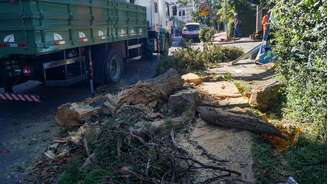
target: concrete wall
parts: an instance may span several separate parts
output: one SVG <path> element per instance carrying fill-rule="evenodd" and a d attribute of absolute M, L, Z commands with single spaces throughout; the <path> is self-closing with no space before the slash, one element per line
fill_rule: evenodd
<path fill-rule="evenodd" d="M 241 22 L 240 26 L 241 36 L 246 37 L 247 37 L 251 34 L 255 33 L 256 29 L 256 6 L 246 5 L 242 5 L 244 6 L 237 7 L 238 15 L 239 18 Z"/>

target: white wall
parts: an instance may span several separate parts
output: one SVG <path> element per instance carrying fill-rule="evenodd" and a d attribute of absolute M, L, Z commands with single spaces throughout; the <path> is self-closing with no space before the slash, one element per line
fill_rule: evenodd
<path fill-rule="evenodd" d="M 160 28 L 169 29 L 170 29 L 169 17 L 166 16 L 166 12 L 167 8 L 165 1 L 166 2 L 165 0 L 135 0 L 135 4 L 146 7 L 147 9 L 147 20 L 149 23 L 149 25 L 153 31 L 154 30 L 159 31 Z M 158 7 L 158 11 L 156 14 L 155 9 L 155 1 L 156 2 Z"/>

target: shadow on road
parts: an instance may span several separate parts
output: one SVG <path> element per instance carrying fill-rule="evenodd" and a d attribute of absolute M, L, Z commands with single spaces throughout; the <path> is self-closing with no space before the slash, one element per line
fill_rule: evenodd
<path fill-rule="evenodd" d="M 78 101 L 90 96 L 88 81 L 84 81 L 68 87 L 44 87 L 35 82 L 30 82 L 19 86 L 15 89 L 17 92 L 24 93 L 36 94 L 41 96 L 41 103 L 32 103 L 14 102 L 0 101 L 0 183 L 8 184 L 19 183 L 25 171 L 31 163 L 41 155 L 59 132 L 60 130 L 55 121 L 54 115 L 58 106 L 65 103 Z M 128 63 L 126 67 L 125 73 L 121 82 L 117 84 L 111 84 L 107 86 L 108 88 L 121 87 L 132 84 L 140 80 L 144 80 L 153 77 L 156 72 L 156 60 L 144 60 L 138 62 Z"/>

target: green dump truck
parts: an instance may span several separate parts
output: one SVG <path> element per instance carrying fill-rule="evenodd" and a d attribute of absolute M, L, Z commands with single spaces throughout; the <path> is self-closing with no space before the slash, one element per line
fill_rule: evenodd
<path fill-rule="evenodd" d="M 147 25 L 146 7 L 120 0 L 0 0 L 0 87 L 4 87 L 6 91 L 12 91 L 12 86 L 29 80 L 38 80 L 48 85 L 67 85 L 88 78 L 90 74 L 94 74 L 94 81 L 103 84 L 111 81 L 116 82 L 120 79 L 124 66 L 124 61 L 140 59 L 145 51 L 152 53 L 165 51 L 164 44 L 159 44 L 166 33 L 151 30 Z"/>

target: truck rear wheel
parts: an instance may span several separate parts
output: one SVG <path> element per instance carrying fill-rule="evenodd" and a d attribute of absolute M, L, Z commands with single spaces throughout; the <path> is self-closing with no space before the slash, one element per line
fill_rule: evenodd
<path fill-rule="evenodd" d="M 165 37 L 164 47 L 162 52 L 160 53 L 164 56 L 168 56 L 169 52 L 170 44 L 169 37 Z"/>
<path fill-rule="evenodd" d="M 117 82 L 121 79 L 123 72 L 124 68 L 123 57 L 119 50 L 113 50 L 109 53 L 105 66 L 105 74 L 106 82 Z"/>
<path fill-rule="evenodd" d="M 4 89 L 4 91 L 8 93 L 12 93 L 13 91 L 13 82 L 6 70 L 1 66 L 0 67 L 0 85 L 2 85 Z"/>

